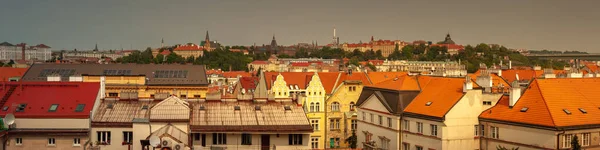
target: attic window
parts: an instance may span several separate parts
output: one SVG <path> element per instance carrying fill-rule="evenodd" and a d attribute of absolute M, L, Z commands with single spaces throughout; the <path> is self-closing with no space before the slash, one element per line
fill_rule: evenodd
<path fill-rule="evenodd" d="M 522 112 L 526 112 L 528 109 L 528 107 L 524 107 L 519 111 Z"/>
<path fill-rule="evenodd" d="M 255 110 L 257 111 L 261 110 L 261 106 L 255 106 Z"/>
<path fill-rule="evenodd" d="M 2 109 L 2 111 L 7 111 L 9 107 L 8 106 L 4 106 Z"/>
<path fill-rule="evenodd" d="M 562 110 L 568 115 L 571 115 L 571 112 L 569 110 L 565 109 Z"/>
<path fill-rule="evenodd" d="M 58 104 L 52 104 L 49 109 L 48 112 L 56 112 L 57 108 L 58 108 Z"/>
<path fill-rule="evenodd" d="M 285 111 L 286 110 L 290 110 L 291 112 L 291 107 L 289 106 L 284 106 Z"/>
<path fill-rule="evenodd" d="M 234 106 L 234 110 L 240 110 L 240 106 Z"/>
<path fill-rule="evenodd" d="M 25 109 L 27 104 L 19 104 L 16 109 L 16 112 L 23 112 Z"/>
<path fill-rule="evenodd" d="M 581 111 L 583 114 L 587 114 L 587 111 L 586 110 L 582 108 L 578 108 L 580 112 Z"/>
<path fill-rule="evenodd" d="M 205 107 L 206 106 L 200 106 L 199 110 L 206 110 Z"/>
<path fill-rule="evenodd" d="M 433 103 L 430 101 L 429 101 L 424 105 L 429 106 Z"/>
<path fill-rule="evenodd" d="M 85 104 L 78 104 L 75 110 L 75 112 L 82 112 L 85 107 Z"/>
<path fill-rule="evenodd" d="M 147 105 L 143 105 L 142 108 L 144 110 L 146 110 L 150 107 Z"/>

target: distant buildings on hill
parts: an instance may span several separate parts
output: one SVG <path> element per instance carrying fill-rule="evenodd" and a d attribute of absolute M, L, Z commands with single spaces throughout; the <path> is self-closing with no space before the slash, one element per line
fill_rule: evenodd
<path fill-rule="evenodd" d="M 0 61 L 8 61 L 12 60 L 15 61 L 19 60 L 24 61 L 39 61 L 43 62 L 48 60 L 51 59 L 51 47 L 48 46 L 44 44 L 39 44 L 34 46 L 30 46 L 25 43 L 22 43 L 14 45 L 10 43 L 6 42 L 2 42 L 1 44 L 0 42 Z"/>

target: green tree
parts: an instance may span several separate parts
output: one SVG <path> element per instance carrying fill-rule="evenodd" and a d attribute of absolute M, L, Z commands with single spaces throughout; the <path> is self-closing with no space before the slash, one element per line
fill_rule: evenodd
<path fill-rule="evenodd" d="M 162 64 L 164 61 L 164 55 L 160 54 L 157 54 L 156 58 L 154 60 L 155 64 Z"/>
<path fill-rule="evenodd" d="M 141 59 L 139 63 L 148 64 L 153 62 L 153 60 L 152 49 L 150 47 L 146 47 L 148 48 L 143 52 L 142 51 L 140 58 L 141 56 L 140 60 Z"/>
<path fill-rule="evenodd" d="M 388 57 L 388 59 L 393 60 L 401 60 L 402 58 L 402 53 L 398 50 L 394 50 Z"/>
<path fill-rule="evenodd" d="M 581 150 L 581 145 L 579 143 L 578 137 L 575 135 L 574 135 L 571 141 L 571 146 L 572 150 Z"/>
<path fill-rule="evenodd" d="M 375 67 L 373 64 L 368 63 L 367 66 L 367 68 L 368 66 L 370 70 L 375 72 L 376 71 L 377 71 L 376 65 Z"/>
<path fill-rule="evenodd" d="M 186 59 L 186 63 L 194 63 L 195 59 L 195 57 L 193 56 L 191 56 Z"/>
<path fill-rule="evenodd" d="M 345 140 L 347 144 L 348 143 L 350 144 L 350 148 L 354 149 L 357 148 L 357 142 L 358 144 L 357 136 L 355 130 L 353 130 L 352 133 L 352 135 Z"/>
<path fill-rule="evenodd" d="M 174 52 L 170 53 L 170 54 L 166 56 L 166 62 L 169 64 L 176 63 L 180 63 L 183 61 L 181 60 L 185 60 L 180 56 L 178 55 Z"/>
<path fill-rule="evenodd" d="M 402 57 L 401 58 L 405 59 L 410 60 L 412 59 L 414 54 L 414 50 L 413 46 L 409 45 L 406 46 L 405 46 L 402 48 L 402 52 L 401 53 Z"/>

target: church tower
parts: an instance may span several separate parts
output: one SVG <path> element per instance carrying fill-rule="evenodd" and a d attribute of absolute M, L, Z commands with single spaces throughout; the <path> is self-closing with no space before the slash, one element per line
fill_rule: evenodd
<path fill-rule="evenodd" d="M 209 34 L 207 30 L 206 33 L 206 34 L 204 46 L 205 49 L 210 49 L 211 47 L 210 43 Z"/>
<path fill-rule="evenodd" d="M 278 50 L 278 46 L 274 35 L 273 36 L 270 47 L 271 47 L 272 54 L 277 54 Z"/>

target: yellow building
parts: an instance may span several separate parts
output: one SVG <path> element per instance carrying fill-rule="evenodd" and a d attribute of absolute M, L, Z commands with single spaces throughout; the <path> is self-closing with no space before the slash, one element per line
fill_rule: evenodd
<path fill-rule="evenodd" d="M 96 64 L 34 64 L 23 77 L 24 81 L 35 81 L 90 82 L 104 82 L 105 84 L 103 97 L 107 99 L 123 100 L 130 99 L 141 99 L 143 100 L 164 99 L 172 95 L 175 95 L 183 99 L 201 99 L 206 97 L 208 83 L 206 78 L 204 66 L 198 65 L 166 65 L 144 64 L 104 64 L 100 65 Z"/>
<path fill-rule="evenodd" d="M 204 47 L 197 45 L 193 44 L 190 44 L 186 45 L 181 45 L 176 47 L 176 48 L 172 51 L 179 55 L 185 58 L 188 58 L 192 56 L 196 58 L 203 56 L 203 52 L 205 49 Z"/>

